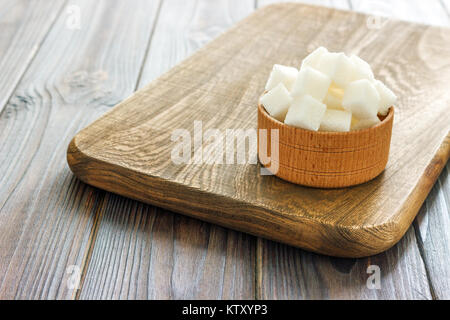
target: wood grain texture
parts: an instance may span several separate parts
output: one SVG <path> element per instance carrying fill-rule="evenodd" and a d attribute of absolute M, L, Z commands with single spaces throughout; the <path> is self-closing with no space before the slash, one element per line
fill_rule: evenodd
<path fill-rule="evenodd" d="M 62 155 L 64 147 L 56 144 L 57 151 L 48 146 L 62 136 L 68 138 L 78 129 L 65 127 L 73 113 L 52 112 L 45 124 L 39 111 L 51 108 L 80 108 L 76 101 L 88 101 L 80 111 L 84 120 L 74 126 L 82 127 L 124 97 L 119 94 L 109 101 L 107 92 L 97 101 L 87 88 L 94 83 L 104 83 L 102 72 L 103 58 L 88 63 L 92 77 L 76 71 L 66 77 L 78 79 L 65 92 L 70 101 L 60 102 L 53 84 L 63 87 L 59 82 L 47 82 L 57 64 L 69 65 L 74 55 L 67 55 L 69 62 L 64 62 L 65 56 L 59 49 L 57 56 L 51 55 L 62 39 L 71 39 L 72 32 L 64 32 L 59 36 L 53 35 L 54 47 L 44 46 L 47 59 L 39 57 L 40 68 L 34 67 L 34 80 L 30 78 L 18 96 L 13 94 L 13 107 L 8 104 L 8 121 L 0 114 L 0 197 L 3 205 L 10 194 L 17 190 L 12 203 L 0 209 L 0 231 L 6 235 L 0 238 L 0 297 L 35 298 L 73 298 L 75 293 L 64 288 L 68 275 L 64 274 L 68 265 L 87 265 L 82 271 L 89 270 L 89 278 L 85 275 L 82 298 L 105 297 L 126 297 L 130 298 L 199 296 L 198 288 L 205 290 L 213 285 L 195 285 L 196 290 L 189 287 L 195 279 L 202 281 L 224 276 L 223 285 L 228 285 L 223 296 L 239 297 L 238 293 L 226 294 L 250 284 L 255 271 L 240 255 L 255 249 L 246 247 L 252 240 L 243 239 L 231 242 L 228 257 L 225 269 L 209 270 L 207 274 L 192 270 L 192 259 L 185 253 L 175 269 L 175 274 L 189 273 L 189 283 L 182 283 L 179 277 L 175 277 L 177 285 L 171 287 L 167 273 L 159 271 L 170 265 L 170 259 L 161 253 L 162 248 L 181 247 L 180 242 L 202 244 L 214 228 L 231 233 L 235 232 L 184 217 L 92 188 L 72 177 L 61 165 L 63 158 L 42 156 L 45 152 Z M 370 290 L 365 286 L 367 266 L 374 263 L 373 257 L 365 259 L 340 259 L 323 257 L 301 250 L 266 240 L 258 242 L 257 297 L 266 298 L 343 298 L 428 298 L 431 290 L 434 298 L 448 298 L 449 275 L 447 226 L 448 222 L 448 174 L 450 170 L 447 164 L 421 210 L 414 224 L 415 235 L 410 230 L 394 248 L 378 256 L 382 278 L 382 290 Z M 63 1 L 0 1 L 0 23 L 2 27 L 0 56 L 9 55 L 0 68 L 2 108 L 39 50 L 45 36 L 44 26 L 50 29 L 53 9 L 58 7 L 65 20 L 59 23 L 59 33 L 68 16 Z M 165 27 L 156 32 L 146 65 L 139 83 L 139 88 L 223 30 L 203 21 L 202 15 L 212 15 L 223 27 L 233 14 L 239 15 L 240 10 L 231 10 L 223 17 L 204 6 L 205 12 L 192 22 L 196 27 L 192 42 L 187 35 L 192 31 L 181 27 L 189 24 L 190 16 L 176 25 L 182 14 L 165 14 L 159 21 L 165 21 Z M 442 21 L 438 7 L 431 3 L 428 8 L 414 9 L 431 2 L 412 1 L 409 6 L 398 5 L 390 0 L 389 7 L 404 11 L 397 15 L 403 19 L 435 24 Z M 102 3 L 95 15 L 87 15 L 92 23 L 99 22 L 93 33 L 83 29 L 80 36 L 89 38 L 91 34 L 102 34 L 102 28 L 117 30 L 97 18 L 123 8 L 116 3 L 109 10 Z M 83 54 L 79 59 L 89 60 L 95 53 L 96 45 L 114 47 L 112 55 L 119 58 L 124 52 L 115 46 L 130 45 L 131 39 L 114 44 L 109 38 L 104 41 L 89 41 L 92 54 Z M 26 153 L 27 147 L 35 148 L 42 139 L 45 150 L 35 158 Z M 423 283 L 423 263 L 419 257 L 416 242 L 424 260 L 432 289 Z M 122 87 L 120 70 L 107 83 L 106 87 Z M 317 4 L 345 6 L 348 1 L 313 1 Z M 199 232 L 191 240 L 184 240 L 183 233 L 191 228 Z M 73 48 L 64 41 L 60 45 L 70 50 L 87 41 L 77 37 Z M 158 246 L 149 239 L 150 230 L 158 230 Z M 202 11 L 201 6 L 194 9 L 195 1 L 188 1 L 187 12 Z M 108 61 L 108 71 L 122 63 Z M 193 254 L 203 263 L 202 257 L 208 254 L 197 252 Z M 148 268 L 151 254 L 158 259 L 152 262 L 153 268 Z M 214 256 L 210 250 L 209 255 L 223 262 L 223 255 Z M 82 22 L 85 17 L 87 7 L 82 6 Z M 132 62 L 136 57 L 127 52 L 127 59 Z M 224 247 L 214 240 L 212 248 Z M 225 241 L 223 235 L 210 237 Z M 376 7 L 367 13 L 378 14 Z M 144 38 L 140 51 L 148 43 Z M 215 297 L 220 290 L 210 290 Z M 239 237 L 253 238 L 236 232 Z M 108 56 L 102 48 L 100 55 Z M 49 132 L 43 140 L 42 132 Z M 39 184 L 40 177 L 48 177 Z M 154 219 L 167 216 L 167 220 Z M 141 52 L 135 47 L 137 57 Z M 148 286 L 148 278 L 154 286 Z M 243 281 L 235 285 L 231 281 Z M 56 126 L 63 119 L 63 125 Z"/>
<path fill-rule="evenodd" d="M 372 180 L 384 170 L 388 160 L 394 115 L 394 108 L 392 107 L 386 117 L 380 118 L 381 123 L 368 129 L 346 132 L 316 132 L 290 126 L 271 117 L 260 103 L 258 109 L 258 130 L 277 131 L 279 143 L 277 159 L 271 156 L 272 137 L 267 133 L 267 148 L 261 148 L 262 140 L 258 142 L 258 156 L 261 163 L 276 176 L 284 180 L 300 185 L 321 188 L 339 188 L 357 185 Z"/>
<path fill-rule="evenodd" d="M 65 1 L 52 2 L 44 0 L 37 0 L 33 1 L 21 0 L 14 1 L 2 0 L 0 3 L 0 69 L 0 112 L 2 111 L 17 85 L 39 48 L 41 44 L 64 4 Z"/>
<path fill-rule="evenodd" d="M 103 191 L 92 188 L 75 179 L 65 164 L 65 150 L 73 134 L 128 95 L 134 90 L 157 8 L 157 3 L 145 1 L 122 2 L 118 1 L 71 1 L 71 5 L 79 5 L 81 16 L 80 30 L 66 28 L 67 14 L 60 15 L 38 52 L 0 117 L 0 146 L 1 150 L 0 175 L 2 191 L 0 195 L 0 298 L 35 299 L 73 298 L 76 292 L 67 285 L 70 274 L 66 273 L 71 265 L 78 267 L 81 273 L 89 258 L 89 248 L 95 237 L 97 225 L 105 195 Z M 135 14 L 141 9 L 147 14 Z M 134 48 L 129 51 L 122 48 Z"/>
<path fill-rule="evenodd" d="M 437 230 L 449 224 L 450 202 L 450 186 L 448 182 L 450 171 L 448 163 L 440 176 L 438 182 L 428 197 L 417 218 L 415 228 L 420 231 L 419 239 L 428 273 L 431 284 L 435 297 L 439 299 L 449 299 L 450 295 L 449 291 L 450 285 L 450 251 L 448 247 L 449 242 L 448 237 L 448 232 L 445 231 L 438 237 L 436 230 L 432 237 L 430 234 L 432 226 L 436 226 Z M 450 25 L 450 2 L 446 0 L 441 1 L 448 18 L 446 25 Z M 433 21 L 433 16 L 431 15 L 426 17 Z M 431 210 L 431 214 L 427 213 Z"/>
<path fill-rule="evenodd" d="M 450 78 L 449 58 L 441 52 L 450 50 L 442 29 L 392 21 L 388 30 L 365 29 L 366 15 L 293 4 L 283 4 L 264 8 L 122 103 L 75 137 L 67 151 L 70 167 L 81 180 L 104 189 L 218 224 L 326 254 L 355 257 L 371 255 L 390 248 L 404 235 L 449 156 L 449 119 L 447 82 Z M 384 173 L 370 182 L 350 189 L 324 190 L 294 186 L 274 177 L 260 176 L 256 165 L 177 165 L 170 160 L 174 144 L 169 142 L 172 131 L 179 128 L 191 129 L 195 120 L 203 120 L 203 130 L 211 128 L 255 128 L 255 102 L 262 89 L 270 67 L 274 62 L 298 66 L 311 40 L 306 37 L 319 38 L 315 43 L 322 43 L 331 50 L 356 51 L 372 64 L 377 76 L 395 90 L 400 98 L 392 139 L 390 160 Z M 334 31 L 346 29 L 345 37 L 340 37 Z M 424 107 L 433 105 L 433 112 L 422 111 Z M 260 54 L 254 55 L 263 44 L 266 49 Z M 426 95 L 420 93 L 424 86 L 428 88 Z M 269 37 L 283 32 L 284 37 Z"/>
<path fill-rule="evenodd" d="M 450 226 L 450 193 L 449 170 L 449 164 L 447 164 L 437 182 L 433 188 L 420 211 L 414 224 L 415 230 L 426 266 L 432 289 L 435 298 L 440 299 L 450 299 L 450 236 L 448 233 Z"/>
<path fill-rule="evenodd" d="M 255 249 L 254 240 L 250 236 L 177 215 L 171 212 L 133 201 L 125 201 L 121 198 L 113 195 L 108 195 L 104 214 L 100 225 L 88 270 L 79 299 L 210 299 L 233 298 L 237 299 L 254 298 L 254 273 Z"/>
<path fill-rule="evenodd" d="M 365 299 L 431 298 L 445 298 L 444 292 L 449 287 L 448 280 L 449 267 L 448 260 L 448 239 L 439 231 L 442 227 L 434 228 L 435 225 L 443 222 L 445 226 L 448 219 L 448 211 L 440 200 L 436 206 L 436 199 L 445 199 L 444 195 L 449 192 L 442 188 L 440 181 L 448 179 L 448 170 L 444 169 L 433 189 L 419 213 L 414 225 L 395 247 L 375 257 L 360 259 L 346 259 L 319 257 L 306 252 L 268 241 L 258 241 L 258 259 L 257 266 L 259 283 L 257 296 L 261 298 L 274 299 L 280 298 L 305 299 L 321 298 L 335 299 L 348 298 Z M 400 8 L 409 20 L 430 23 L 435 20 L 435 16 L 441 14 L 440 8 L 430 4 L 435 11 L 426 10 L 427 16 L 416 14 L 415 6 L 424 4 L 410 3 L 412 5 Z M 375 264 L 380 267 L 382 285 L 380 290 L 371 290 L 367 288 L 366 282 L 369 276 L 366 271 L 368 266 Z M 379 8 L 380 1 L 370 1 L 369 5 L 365 7 L 367 13 L 384 15 Z M 419 236 L 415 237 L 420 224 L 425 224 L 424 231 L 428 237 L 425 249 Z M 395 16 L 399 9 L 397 1 L 385 2 L 387 7 L 391 8 L 388 13 Z M 358 9 L 358 3 L 352 1 L 354 9 Z M 427 207 L 433 208 L 430 216 L 427 212 Z M 283 260 L 279 257 L 287 255 L 291 258 Z M 426 274 L 431 288 L 427 284 Z M 375 6 L 370 9 L 370 3 Z"/>
<path fill-rule="evenodd" d="M 437 182 L 430 193 L 419 213 L 414 225 L 416 232 L 420 249 L 426 266 L 431 288 L 436 299 L 449 299 L 450 295 L 449 291 L 450 285 L 450 255 L 448 233 L 447 231 L 438 231 L 443 229 L 448 230 L 450 207 L 450 200 L 449 198 L 450 190 L 448 182 L 450 172 L 448 162 L 446 167 L 441 174 Z M 447 20 L 438 19 L 442 24 L 446 26 L 450 25 L 449 0 L 442 0 L 441 3 L 447 16 Z M 435 20 L 435 13 L 427 11 L 426 22 Z M 440 14 L 441 10 L 436 7 L 436 12 Z"/>
<path fill-rule="evenodd" d="M 393 248 L 380 254 L 364 259 L 351 259 L 335 258 L 318 255 L 278 243 L 265 240 L 260 240 L 261 259 L 258 263 L 260 283 L 257 298 L 262 299 L 382 299 L 431 299 L 432 297 L 428 283 L 426 271 L 416 243 L 413 229 L 410 229 L 398 244 Z M 378 268 L 380 275 L 380 284 L 379 288 L 369 286 L 373 272 L 374 268 Z"/>
<path fill-rule="evenodd" d="M 449 299 L 450 275 L 450 252 L 448 248 L 449 239 L 446 232 L 442 232 L 443 229 L 448 230 L 448 224 L 450 203 L 448 196 L 450 192 L 447 181 L 449 172 L 447 163 L 447 169 L 444 169 L 439 178 L 422 207 L 413 225 L 415 230 L 418 244 L 420 250 L 423 258 L 430 283 L 432 294 L 435 299 Z M 433 1 L 429 3 L 414 1 L 409 6 L 400 8 L 393 6 L 394 12 L 402 10 L 409 12 L 408 16 L 411 20 L 425 23 L 436 24 L 446 26 L 450 26 L 450 16 L 445 4 L 446 1 L 440 1 L 441 7 Z"/>
<path fill-rule="evenodd" d="M 253 299 L 255 295 L 255 238 L 251 236 L 196 220 L 177 215 L 171 212 L 112 194 L 108 194 L 102 205 L 103 214 L 99 224 L 96 239 L 79 298 L 86 299 Z M 248 14 L 253 10 L 253 1 L 174 1 L 163 1 L 138 86 L 145 84 L 199 48 Z"/>
<path fill-rule="evenodd" d="M 448 200 L 449 190 L 445 188 L 449 172 L 447 163 L 447 169 L 444 169 L 419 213 L 412 229 L 416 231 L 417 236 L 416 240 L 408 241 L 408 250 L 397 256 L 412 263 L 399 263 L 398 259 L 393 260 L 391 255 L 390 264 L 395 265 L 393 272 L 408 275 L 415 281 L 410 283 L 402 281 L 404 294 L 399 295 L 396 291 L 394 286 L 383 286 L 384 297 L 389 299 L 398 297 L 413 291 L 412 283 L 422 283 L 414 278 L 423 279 L 423 268 L 417 269 L 415 265 L 425 265 L 425 271 L 428 275 L 431 289 L 423 288 L 423 292 L 419 291 L 414 292 L 419 296 L 426 296 L 431 291 L 434 298 L 441 299 L 448 299 L 449 277 L 449 265 L 448 239 L 442 231 L 448 223 L 449 202 L 441 202 Z M 303 256 L 309 257 L 309 253 L 297 250 L 298 258 L 303 261 L 302 269 L 295 272 L 287 272 L 286 268 L 274 272 L 273 268 L 263 267 L 262 260 L 274 264 L 273 258 L 282 255 L 278 251 L 287 250 L 285 245 L 275 245 L 269 241 L 258 241 L 258 251 L 264 253 L 263 257 L 258 256 L 258 273 L 264 289 L 258 288 L 260 292 L 259 297 L 274 298 L 282 296 L 301 298 L 300 293 L 303 287 L 321 289 L 328 286 L 334 291 L 333 287 L 338 286 L 338 297 L 353 297 L 362 298 L 361 292 L 374 293 L 373 298 L 378 291 L 368 290 L 364 282 L 350 284 L 348 279 L 341 280 L 346 275 L 335 268 L 327 271 L 324 276 L 329 280 L 324 284 L 319 276 L 312 277 L 307 275 L 320 274 L 323 264 L 314 259 L 303 258 Z M 409 1 L 406 6 L 404 1 L 351 1 L 351 8 L 374 15 L 398 17 L 411 21 L 448 26 L 448 21 L 442 18 L 442 8 L 434 2 Z M 338 265 L 347 265 L 349 260 L 354 263 L 353 270 L 361 269 L 363 279 L 368 276 L 365 272 L 366 266 L 371 264 L 370 259 L 347 260 L 337 259 L 331 268 Z M 302 287 L 290 294 L 279 287 L 271 287 L 264 283 L 271 281 L 272 286 L 293 283 L 299 283 L 302 278 Z M 415 235 L 408 231 L 407 235 L 392 249 L 386 252 L 388 254 L 392 251 L 399 252 L 405 247 L 403 243 L 408 236 L 414 239 Z M 440 1 L 448 15 L 450 6 L 448 0 Z M 422 259 L 415 253 L 420 250 Z M 324 288 L 322 297 L 326 297 Z M 381 264 L 388 264 L 386 260 Z M 426 240 L 422 242 L 422 237 Z M 411 255 L 408 259 L 406 255 Z M 343 281 L 346 285 L 342 285 Z"/>
<path fill-rule="evenodd" d="M 195 0 L 185 4 L 181 1 L 168 0 L 163 2 L 161 13 L 158 18 L 158 25 L 149 48 L 149 53 L 145 62 L 139 84 L 140 89 L 167 71 L 175 65 L 224 32 L 237 22 L 241 20 L 248 15 L 254 10 L 254 0 L 232 0 L 226 1 L 220 0 L 213 3 L 209 1 L 199 0 Z"/>

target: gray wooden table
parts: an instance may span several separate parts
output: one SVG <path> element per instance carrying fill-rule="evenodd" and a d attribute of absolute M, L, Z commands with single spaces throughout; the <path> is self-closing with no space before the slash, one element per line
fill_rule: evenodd
<path fill-rule="evenodd" d="M 366 259 L 338 259 L 315 254 L 192 219 L 90 187 L 74 178 L 67 166 L 65 157 L 66 147 L 74 134 L 122 100 L 255 10 L 271 1 L 239 0 L 157 1 L 133 0 L 73 1 L 53 0 L 0 0 L 0 299 L 93 299 L 97 298 L 144 299 L 316 299 L 358 298 L 363 299 L 450 299 L 450 198 L 449 165 L 445 168 L 409 231 L 395 247 L 384 253 Z M 450 0 L 412 0 L 379 1 L 337 0 L 309 2 L 343 9 L 360 11 L 393 18 L 445 26 L 450 26 Z"/>

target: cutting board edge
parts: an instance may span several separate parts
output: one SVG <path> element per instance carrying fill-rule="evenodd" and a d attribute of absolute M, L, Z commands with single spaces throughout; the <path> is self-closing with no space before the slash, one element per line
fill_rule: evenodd
<path fill-rule="evenodd" d="M 416 186 L 408 197 L 397 216 L 404 219 L 386 221 L 380 225 L 358 226 L 353 225 L 345 226 L 328 225 L 322 221 L 303 216 L 294 217 L 259 207 L 253 204 L 191 188 L 185 195 L 186 199 L 167 201 L 163 195 L 169 188 L 178 187 L 176 182 L 143 175 L 130 169 L 115 165 L 89 155 L 88 151 L 81 149 L 78 140 L 90 129 L 90 125 L 73 138 L 67 150 L 67 161 L 72 172 L 82 181 L 93 186 L 127 197 L 225 227 L 283 243 L 318 253 L 332 256 L 354 258 L 370 256 L 384 251 L 395 245 L 405 234 L 419 210 L 422 204 L 449 158 L 450 154 L 450 134 L 446 137 Z M 119 179 L 129 179 L 141 185 L 140 188 L 148 191 L 136 192 L 138 185 L 133 188 L 121 185 Z M 245 208 L 246 217 L 255 220 L 240 225 L 242 216 L 236 216 L 235 209 Z M 205 198 L 205 207 L 195 203 L 188 197 L 190 193 L 197 198 Z M 220 201 L 225 201 L 225 210 L 218 211 L 214 209 Z"/>
<path fill-rule="evenodd" d="M 399 241 L 409 227 L 448 159 L 450 151 L 448 141 L 448 133 L 444 140 L 444 145 L 440 145 L 439 152 L 434 154 L 430 162 L 423 169 L 422 174 L 416 177 L 417 184 L 403 197 L 407 200 L 390 213 L 391 221 L 385 221 L 375 226 L 355 227 L 354 231 L 362 230 L 361 234 L 368 236 L 362 244 L 359 238 L 353 240 L 349 227 L 343 227 L 340 231 L 338 223 L 332 225 L 335 230 L 320 229 L 312 229 L 308 231 L 320 231 L 319 239 L 329 239 L 323 243 L 308 243 L 303 235 L 301 241 L 297 239 L 300 235 L 294 234 L 296 241 L 288 241 L 265 234 L 234 225 L 229 222 L 220 222 L 211 218 L 223 216 L 242 218 L 230 210 L 244 204 L 248 205 L 247 210 L 265 211 L 266 216 L 276 216 L 281 214 L 274 209 L 257 207 L 255 203 L 251 204 L 222 195 L 210 194 L 209 203 L 217 208 L 217 200 L 224 200 L 228 206 L 225 213 L 210 207 L 206 212 L 196 211 L 191 207 L 188 212 L 182 210 L 179 203 L 184 204 L 175 197 L 170 198 L 175 203 L 164 202 L 162 197 L 158 197 L 158 189 L 153 189 L 153 195 L 138 196 L 128 187 L 118 191 L 117 187 L 124 183 L 119 179 L 128 179 L 127 174 L 136 179 L 147 179 L 147 193 L 149 184 L 158 184 L 175 188 L 182 187 L 179 197 L 185 197 L 195 189 L 191 186 L 178 184 L 174 181 L 165 181 L 158 177 L 146 176 L 142 177 L 136 176 L 136 172 L 118 165 L 102 161 L 102 159 L 89 156 L 88 150 L 92 142 L 88 138 L 88 134 L 99 132 L 92 124 L 74 137 L 67 153 L 69 166 L 76 176 L 88 184 L 131 198 L 162 207 L 194 217 L 235 229 L 307 249 L 313 251 L 330 255 L 346 257 L 361 257 L 376 254 L 389 248 Z M 310 5 L 286 3 L 265 6 L 235 25 L 230 31 L 249 20 L 259 12 L 282 7 L 287 10 L 294 7 L 318 7 Z M 223 34 L 200 50 L 210 47 L 220 38 L 224 37 L 228 32 Z M 377 245 L 363 245 L 373 238 L 378 241 Z M 117 169 L 124 170 L 123 174 L 112 179 Z M 301 221 L 308 217 L 301 217 L 296 220 L 304 223 L 309 221 Z M 173 68 L 165 74 L 166 78 L 172 74 Z M 334 238 L 327 233 L 338 233 Z M 187 58 L 192 60 L 198 52 Z M 149 88 L 156 80 L 143 88 Z M 104 116 L 95 122 L 95 124 L 101 122 Z M 208 193 L 204 191 L 196 190 L 204 195 Z M 381 229 L 383 237 L 376 233 Z M 406 24 L 421 25 L 402 21 Z M 187 62 L 184 59 L 178 66 Z M 292 215 L 285 217 L 293 220 Z M 365 14 L 351 13 L 364 16 Z M 373 232 L 379 237 L 374 237 Z M 86 139 L 82 138 L 86 133 Z M 278 229 L 278 234 L 282 233 Z M 288 230 L 292 233 L 293 229 Z"/>

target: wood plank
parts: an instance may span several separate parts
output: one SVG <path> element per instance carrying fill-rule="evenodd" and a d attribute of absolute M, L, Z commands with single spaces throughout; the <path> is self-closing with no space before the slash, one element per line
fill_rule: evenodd
<path fill-rule="evenodd" d="M 450 228 L 450 183 L 449 179 L 450 167 L 448 163 L 429 195 L 419 213 L 414 223 L 415 230 L 424 259 L 434 296 L 438 299 L 450 299 L 450 236 L 448 232 Z"/>
<path fill-rule="evenodd" d="M 258 293 L 258 299 L 432 299 L 427 279 L 426 271 L 417 246 L 413 229 L 411 228 L 400 242 L 393 248 L 380 254 L 365 259 L 347 259 L 327 257 L 266 240 L 260 240 L 258 248 L 261 252 L 261 258 L 257 261 L 259 282 Z M 367 286 L 373 272 L 372 268 L 379 268 L 380 274 L 380 287 Z"/>
<path fill-rule="evenodd" d="M 158 17 L 158 27 L 150 47 L 149 53 L 142 74 L 139 85 L 140 88 L 149 83 L 200 48 L 206 45 L 208 42 L 227 30 L 238 21 L 244 18 L 254 10 L 254 4 L 253 0 L 232 0 L 226 1 L 220 0 L 214 4 L 204 0 L 196 0 L 189 3 L 182 3 L 179 1 L 169 0 L 164 2 L 162 9 L 163 14 Z"/>
<path fill-rule="evenodd" d="M 107 298 L 126 299 L 254 299 L 255 267 L 255 238 L 251 236 L 174 214 L 170 212 L 115 195 L 109 194 L 101 207 L 104 213 L 100 222 L 90 264 L 87 270 L 83 288 L 79 297 L 83 299 L 103 299 Z M 253 0 L 217 1 L 172 1 L 163 1 L 163 3 L 140 81 L 141 87 L 159 75 L 221 33 L 253 10 Z"/>
<path fill-rule="evenodd" d="M 7 101 L 13 92 L 28 66 L 34 57 L 47 33 L 64 5 L 64 1 L 53 2 L 55 1 L 38 0 L 34 1 L 22 0 L 13 1 L 3 0 L 0 3 L 0 61 L 0 113 L 3 109 Z"/>
<path fill-rule="evenodd" d="M 81 19 L 80 29 L 66 28 L 67 16 L 61 15 L 50 32 L 0 117 L 0 152 L 4 156 L 0 164 L 1 189 L 0 196 L 0 298 L 38 298 L 42 299 L 73 298 L 77 291 L 67 285 L 74 274 L 67 268 L 72 265 L 82 271 L 89 258 L 89 248 L 96 235 L 97 221 L 103 213 L 101 204 L 105 198 L 105 192 L 90 187 L 75 179 L 65 164 L 65 151 L 72 135 L 134 90 L 154 21 L 158 3 L 154 1 L 85 1 L 70 1 L 79 8 Z"/>
<path fill-rule="evenodd" d="M 242 299 L 254 299 L 255 240 L 250 236 L 178 215 L 171 212 L 117 196 L 109 194 L 105 202 L 103 215 L 81 293 L 79 299 L 225 299 L 229 298 Z"/>

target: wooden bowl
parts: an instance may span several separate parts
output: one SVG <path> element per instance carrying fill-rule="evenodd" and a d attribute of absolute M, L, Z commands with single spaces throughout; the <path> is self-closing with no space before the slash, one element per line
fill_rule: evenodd
<path fill-rule="evenodd" d="M 347 132 L 321 132 L 292 127 L 281 122 L 270 116 L 262 105 L 258 105 L 258 129 L 267 129 L 267 156 L 265 157 L 258 140 L 258 157 L 261 163 L 265 167 L 273 174 L 283 179 L 293 183 L 307 186 L 325 188 L 335 188 L 351 186 L 366 182 L 378 176 L 384 169 L 388 160 L 394 113 L 394 107 L 390 108 L 387 116 L 380 118 L 381 122 L 371 128 Z M 271 138 L 270 129 L 278 129 L 279 137 L 279 146 L 278 161 L 271 159 Z"/>

